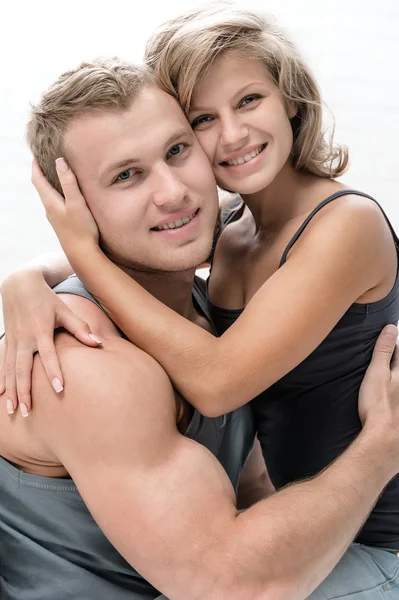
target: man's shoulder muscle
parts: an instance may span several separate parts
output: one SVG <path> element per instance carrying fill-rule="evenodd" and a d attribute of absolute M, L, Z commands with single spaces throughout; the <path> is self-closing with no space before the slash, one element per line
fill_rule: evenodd
<path fill-rule="evenodd" d="M 65 381 L 64 391 L 60 394 L 55 393 L 48 381 L 39 357 L 35 357 L 32 382 L 32 396 L 34 409 L 29 417 L 36 435 L 40 436 L 57 458 L 68 469 L 68 459 L 78 446 L 83 453 L 94 456 L 96 451 L 113 451 L 117 435 L 122 449 L 125 442 L 124 437 L 129 438 L 129 447 L 133 450 L 132 442 L 148 442 L 163 430 L 176 430 L 176 408 L 172 386 L 166 374 L 156 361 L 133 345 L 113 332 L 100 315 L 95 314 L 89 325 L 95 322 L 101 325 L 101 333 L 103 344 L 99 349 L 86 347 L 70 335 L 63 332 L 56 335 L 56 345 Z M 85 319 L 88 313 L 83 310 L 78 315 Z M 79 305 L 89 301 L 79 298 Z M 88 306 L 88 312 L 95 312 Z M 94 309 L 101 311 L 93 304 Z"/>
<path fill-rule="evenodd" d="M 59 296 L 68 307 L 78 316 L 88 323 L 93 333 L 99 337 L 104 336 L 115 336 L 120 337 L 119 331 L 112 321 L 101 308 L 93 302 L 85 297 L 69 293 L 60 293 Z"/>

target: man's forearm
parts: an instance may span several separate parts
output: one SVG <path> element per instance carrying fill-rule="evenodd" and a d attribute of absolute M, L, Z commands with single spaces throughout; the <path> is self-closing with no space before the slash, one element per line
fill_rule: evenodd
<path fill-rule="evenodd" d="M 392 467 L 392 457 L 387 456 L 387 452 L 379 451 L 374 434 L 363 433 L 336 462 L 314 479 L 291 486 L 277 493 L 238 516 L 231 537 L 227 540 L 226 551 L 239 585 L 245 585 L 245 573 L 248 577 L 248 583 L 255 580 L 259 582 L 259 594 L 256 598 L 294 600 L 306 598 L 332 570 L 356 535 L 372 509 L 384 487 L 395 473 Z M 262 584 L 268 591 L 266 595 L 262 595 Z"/>

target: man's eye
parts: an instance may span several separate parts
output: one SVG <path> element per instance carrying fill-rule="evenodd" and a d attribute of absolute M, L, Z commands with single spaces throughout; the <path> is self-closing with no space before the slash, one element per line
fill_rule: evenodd
<path fill-rule="evenodd" d="M 132 169 L 126 169 L 117 176 L 116 181 L 122 182 L 123 181 L 129 180 L 133 175 L 134 174 L 134 170 Z"/>
<path fill-rule="evenodd" d="M 193 129 L 197 127 L 205 124 L 210 122 L 213 118 L 212 116 L 208 115 L 201 115 L 193 120 L 191 124 L 191 126 Z"/>
<path fill-rule="evenodd" d="M 181 143 L 173 145 L 169 150 L 168 153 L 169 156 L 176 156 L 182 153 L 186 146 L 186 144 L 182 143 Z"/>

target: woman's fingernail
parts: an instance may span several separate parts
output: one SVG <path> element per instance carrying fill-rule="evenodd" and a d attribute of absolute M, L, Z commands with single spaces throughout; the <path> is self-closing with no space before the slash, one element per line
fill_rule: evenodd
<path fill-rule="evenodd" d="M 13 402 L 9 399 L 8 399 L 6 404 L 7 406 L 7 413 L 10 415 L 12 415 L 14 412 Z"/>
<path fill-rule="evenodd" d="M 29 413 L 28 412 L 28 408 L 26 404 L 24 403 L 20 403 L 20 410 L 22 417 L 27 417 Z"/>
<path fill-rule="evenodd" d="M 98 344 L 102 344 L 102 342 L 98 337 L 91 333 L 87 335 L 92 339 L 92 340 Z"/>
<path fill-rule="evenodd" d="M 60 393 L 63 389 L 63 386 L 61 382 L 58 378 L 53 378 L 52 381 L 52 386 L 56 393 Z"/>
<path fill-rule="evenodd" d="M 69 167 L 64 158 L 60 157 L 55 160 L 57 170 L 61 173 L 64 173 L 68 171 L 69 169 Z"/>

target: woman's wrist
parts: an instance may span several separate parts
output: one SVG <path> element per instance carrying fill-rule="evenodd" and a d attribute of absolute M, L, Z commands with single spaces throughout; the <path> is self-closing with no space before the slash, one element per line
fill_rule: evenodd
<path fill-rule="evenodd" d="M 103 252 L 99 246 L 91 241 L 80 244 L 80 245 L 71 252 L 67 254 L 70 263 L 75 273 L 80 279 L 84 279 L 86 275 L 96 269 L 106 258 Z"/>
<path fill-rule="evenodd" d="M 34 282 L 36 283 L 41 281 L 47 284 L 45 276 L 40 267 L 36 265 L 26 265 L 9 274 L 1 283 L 0 288 L 0 295 L 5 296 L 11 291 L 22 285 L 29 287 Z"/>

